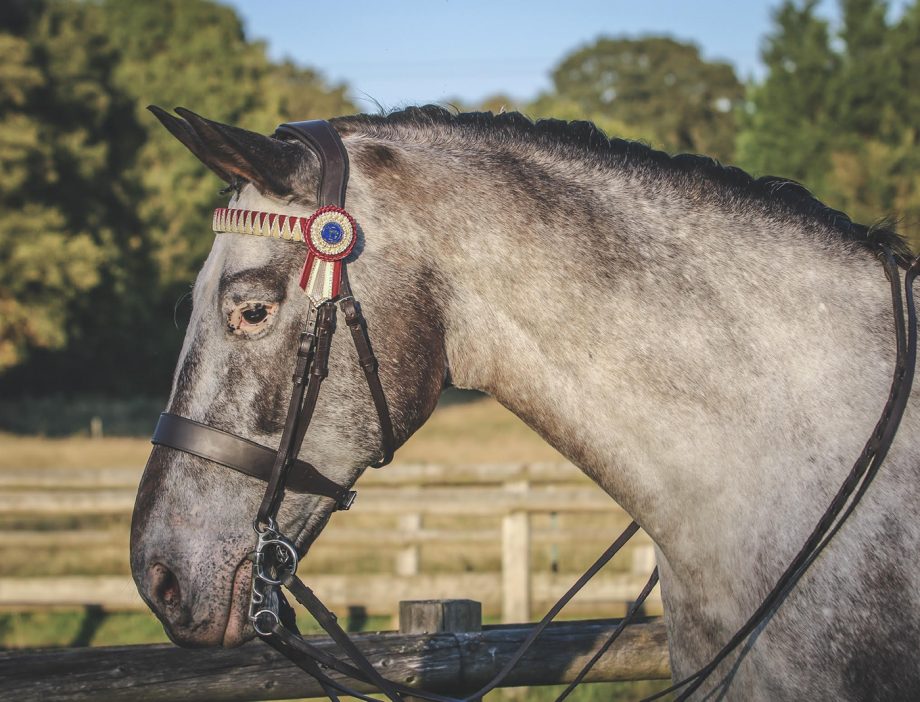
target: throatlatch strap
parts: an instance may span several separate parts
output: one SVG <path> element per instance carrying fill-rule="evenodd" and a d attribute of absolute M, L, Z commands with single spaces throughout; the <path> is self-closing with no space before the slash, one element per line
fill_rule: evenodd
<path fill-rule="evenodd" d="M 357 353 L 378 417 L 381 434 L 381 445 L 384 456 L 371 467 L 380 468 L 391 462 L 395 451 L 395 438 L 387 401 L 379 376 L 379 365 L 372 349 L 365 320 L 352 294 L 347 275 L 343 273 L 342 284 L 342 299 L 340 304 L 352 337 Z"/>

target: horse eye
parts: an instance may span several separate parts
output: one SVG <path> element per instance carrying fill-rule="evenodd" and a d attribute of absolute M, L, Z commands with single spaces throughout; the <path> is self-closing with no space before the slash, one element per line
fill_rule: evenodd
<path fill-rule="evenodd" d="M 242 318 L 249 324 L 258 324 L 265 320 L 268 314 L 267 308 L 260 304 L 255 306 L 255 307 L 242 311 Z"/>

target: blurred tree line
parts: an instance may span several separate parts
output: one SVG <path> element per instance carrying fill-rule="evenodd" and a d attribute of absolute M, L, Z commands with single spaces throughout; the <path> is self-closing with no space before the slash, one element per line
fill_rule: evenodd
<path fill-rule="evenodd" d="M 209 0 L 6 0 L 0 6 L 0 308 L 0 392 L 7 396 L 88 393 L 123 397 L 165 393 L 184 329 L 183 299 L 212 241 L 206 231 L 220 183 L 144 111 L 146 104 L 185 105 L 212 118 L 267 132 L 283 120 L 327 117 L 355 112 L 345 85 L 330 85 L 311 69 L 269 60 L 263 43 L 247 40 L 235 11 Z M 525 104 L 497 95 L 474 109 L 519 109 L 532 117 L 590 119 L 612 135 L 643 140 L 668 151 L 705 153 L 758 174 L 782 175 L 802 181 L 829 204 L 868 224 L 890 214 L 914 241 L 920 239 L 920 0 L 909 2 L 895 18 L 886 0 L 840 0 L 841 26 L 832 28 L 816 11 L 817 0 L 787 0 L 779 4 L 763 47 L 764 79 L 742 84 L 729 62 L 704 59 L 697 46 L 666 37 L 602 38 L 565 56 L 552 73 L 552 89 Z"/>
<path fill-rule="evenodd" d="M 175 303 L 183 297 L 212 242 L 207 227 L 221 184 L 148 114 L 146 104 L 187 105 L 212 118 L 268 132 L 284 119 L 329 117 L 355 111 L 343 85 L 328 85 L 312 70 L 268 60 L 264 44 L 247 40 L 234 10 L 206 0 L 100 0 L 5 0 L 0 5 L 0 278 L 0 388 L 5 395 L 74 392 L 119 395 L 165 392 L 184 330 L 173 323 Z"/>

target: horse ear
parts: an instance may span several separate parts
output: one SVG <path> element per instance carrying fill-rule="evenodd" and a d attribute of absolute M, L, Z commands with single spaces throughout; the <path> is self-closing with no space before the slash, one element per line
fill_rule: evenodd
<path fill-rule="evenodd" d="M 302 145 L 282 141 L 243 129 L 208 120 L 184 108 L 175 108 L 181 119 L 152 104 L 148 108 L 169 131 L 201 161 L 226 182 L 231 184 L 241 180 L 252 183 L 260 192 L 280 196 L 287 196 L 293 192 L 297 175 L 302 172 L 304 160 L 310 157 L 307 151 Z"/>

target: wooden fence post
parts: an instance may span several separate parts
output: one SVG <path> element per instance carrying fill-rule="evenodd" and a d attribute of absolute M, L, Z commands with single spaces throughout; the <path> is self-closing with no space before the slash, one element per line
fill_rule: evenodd
<path fill-rule="evenodd" d="M 517 510 L 504 515 L 502 526 L 502 619 L 504 623 L 525 622 L 529 621 L 531 608 L 530 529 L 529 512 L 522 510 Z M 506 484 L 505 489 L 524 494 L 529 490 L 529 483 L 524 481 Z"/>
<path fill-rule="evenodd" d="M 399 601 L 399 632 L 409 634 L 478 632 L 482 630 L 482 611 L 480 602 L 466 599 L 449 599 L 445 600 Z"/>
<path fill-rule="evenodd" d="M 655 550 L 653 544 L 641 544 L 634 548 L 632 556 L 632 573 L 637 575 L 648 576 L 656 566 Z"/>
<path fill-rule="evenodd" d="M 480 602 L 466 599 L 456 599 L 454 600 L 424 600 L 399 602 L 399 620 L 398 629 L 400 633 L 410 634 L 461 633 L 478 632 L 482 630 L 482 611 Z M 405 697 L 406 702 L 422 702 L 421 698 L 413 697 Z M 464 692 L 458 689 L 458 693 Z"/>
<path fill-rule="evenodd" d="M 420 571 L 420 547 L 418 542 L 408 544 L 396 552 L 395 570 L 397 575 L 407 577 L 417 576 Z M 397 529 L 404 532 L 420 532 L 422 524 L 422 516 L 419 512 L 401 515 L 398 519 Z"/>

